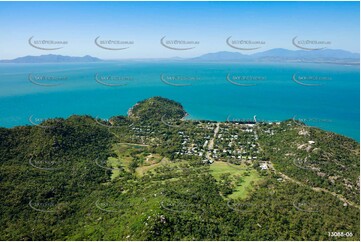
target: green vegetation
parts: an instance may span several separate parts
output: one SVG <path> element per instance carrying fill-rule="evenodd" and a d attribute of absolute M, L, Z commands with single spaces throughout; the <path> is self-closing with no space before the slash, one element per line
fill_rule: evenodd
<path fill-rule="evenodd" d="M 136 120 L 138 119 L 143 121 L 154 120 L 160 121 L 163 117 L 165 120 L 170 119 L 179 119 L 183 118 L 186 114 L 181 104 L 171 100 L 165 98 L 159 97 L 153 97 L 146 100 L 144 100 L 138 103 L 131 109 L 129 113 L 129 117 Z M 158 110 L 155 112 L 153 111 Z"/>
<path fill-rule="evenodd" d="M 350 139 L 291 121 L 274 124 L 259 123 L 253 126 L 227 122 L 219 123 L 208 121 L 190 121 L 180 120 L 186 114 L 180 104 L 159 97 L 140 102 L 132 109 L 129 117 L 116 116 L 108 120 L 97 120 L 89 116 L 72 116 L 67 119 L 50 119 L 37 126 L 26 126 L 9 129 L 0 128 L 0 215 L 0 240 L 324 240 L 359 240 L 359 154 L 359 144 Z M 352 232 L 352 237 L 329 237 L 328 232 Z"/>
<path fill-rule="evenodd" d="M 260 143 L 264 149 L 264 155 L 273 162 L 276 169 L 297 180 L 310 186 L 323 188 L 344 196 L 356 204 L 359 204 L 359 179 L 360 159 L 359 152 L 360 148 L 359 143 L 349 138 L 315 128 L 308 127 L 300 123 L 296 123 L 293 121 L 288 121 L 278 125 L 264 125 L 259 128 Z M 274 135 L 261 135 L 267 130 L 272 130 Z"/>
<path fill-rule="evenodd" d="M 211 174 L 215 177 L 217 181 L 221 182 L 224 181 L 224 176 L 229 174 L 230 182 L 231 182 L 230 187 L 232 188 L 228 197 L 233 199 L 240 198 L 244 199 L 248 196 L 250 192 L 254 189 L 258 182 L 261 181 L 261 177 L 257 170 L 249 167 L 243 166 L 234 165 L 229 163 L 223 162 L 214 162 L 210 167 Z"/>

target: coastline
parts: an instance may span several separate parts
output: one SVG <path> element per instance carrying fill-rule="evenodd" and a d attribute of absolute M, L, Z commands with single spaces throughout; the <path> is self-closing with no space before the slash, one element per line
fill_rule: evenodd
<path fill-rule="evenodd" d="M 132 112 L 134 108 L 135 107 L 139 105 L 139 102 L 137 102 L 137 103 L 132 106 L 132 107 L 128 109 L 127 114 L 128 117 L 130 117 L 134 114 Z"/>
<path fill-rule="evenodd" d="M 205 122 L 228 123 L 241 123 L 246 120 L 237 119 L 235 120 L 228 120 L 212 119 L 192 118 L 192 117 L 187 111 L 185 115 L 185 116 L 180 119 L 182 121 L 201 121 Z M 354 137 L 348 136 L 342 133 L 334 131 L 334 130 L 319 126 L 309 125 L 308 126 L 307 122 L 302 122 L 308 127 L 319 129 L 326 132 L 330 132 L 353 140 L 359 143 L 360 143 L 360 137 L 359 135 L 358 139 Z M 9 126 L 1 126 L 0 124 L 0 129 L 11 129 L 19 127 L 30 126 L 35 126 L 40 125 L 40 123 L 38 124 L 30 122 L 27 122 L 29 123 Z M 73 114 L 66 117 L 51 117 L 42 119 L 42 122 L 51 119 L 61 118 L 66 119 L 74 115 L 81 116 L 89 116 L 94 119 L 98 118 L 98 116 L 96 116 L 89 114 Z M 110 120 L 114 117 L 121 116 L 128 117 L 128 118 L 132 116 L 132 112 L 133 108 L 137 105 L 139 105 L 139 103 L 137 103 L 126 112 L 128 116 L 122 115 L 113 115 L 107 118 L 102 118 L 105 120 Z M 263 119 L 258 121 L 255 122 L 257 123 L 272 123 L 283 122 L 288 120 L 292 120 L 292 118 L 287 118 L 289 119 L 277 120 L 267 120 Z"/>

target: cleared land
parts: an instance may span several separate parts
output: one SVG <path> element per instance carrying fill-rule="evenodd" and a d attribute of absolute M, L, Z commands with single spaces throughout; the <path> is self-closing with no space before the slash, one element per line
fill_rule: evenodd
<path fill-rule="evenodd" d="M 227 197 L 234 199 L 239 198 L 243 199 L 247 197 L 254 187 L 254 185 L 262 179 L 257 171 L 251 167 L 248 167 L 244 165 L 235 165 L 224 162 L 217 161 L 210 165 L 211 174 L 212 174 L 218 182 L 221 178 L 221 174 L 229 173 L 233 177 L 240 177 L 236 178 L 239 182 L 235 182 L 236 188 L 234 192 Z"/>

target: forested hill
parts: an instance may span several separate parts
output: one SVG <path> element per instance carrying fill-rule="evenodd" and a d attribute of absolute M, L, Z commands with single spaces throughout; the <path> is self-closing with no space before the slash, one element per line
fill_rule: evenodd
<path fill-rule="evenodd" d="M 103 120 L 87 116 L 74 115 L 66 119 L 61 118 L 51 119 L 33 125 L 0 129 L 0 240 L 354 240 L 359 240 L 359 170 L 360 144 L 349 138 L 308 126 L 292 119 L 279 123 L 266 123 L 244 124 L 233 122 L 195 121 L 182 119 L 186 114 L 181 104 L 161 97 L 154 97 L 138 103 L 130 109 L 129 116 L 118 116 Z"/>
<path fill-rule="evenodd" d="M 186 113 L 181 104 L 171 100 L 157 96 L 141 101 L 133 106 L 128 113 L 129 117 L 134 119 L 159 121 L 162 117 L 166 116 L 167 118 L 176 119 L 180 119 L 184 117 Z"/>

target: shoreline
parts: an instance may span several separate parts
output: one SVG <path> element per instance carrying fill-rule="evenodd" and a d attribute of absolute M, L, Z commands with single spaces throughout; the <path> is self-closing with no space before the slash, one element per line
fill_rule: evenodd
<path fill-rule="evenodd" d="M 248 124 L 255 123 L 272 123 L 283 122 L 288 120 L 292 120 L 292 118 L 281 120 L 262 120 L 255 122 L 248 119 L 228 120 L 227 119 L 223 120 L 216 120 L 208 119 L 194 118 L 188 113 L 186 112 L 185 116 L 179 120 L 184 121 L 201 121 L 205 122 L 224 123 L 241 123 L 245 124 L 250 123 Z M 99 116 L 94 116 L 90 114 L 72 114 L 66 117 L 58 117 L 60 116 L 52 117 L 48 117 L 41 120 L 45 121 L 51 119 L 56 119 L 60 118 L 63 119 L 67 119 L 74 115 L 79 116 L 88 116 L 94 119 L 98 118 L 104 120 L 109 120 L 114 117 L 121 116 L 129 118 L 127 115 L 131 114 L 132 116 L 132 108 L 139 103 L 137 103 L 133 107 L 128 110 L 126 115 L 121 115 L 123 114 L 117 115 L 113 115 L 107 118 L 99 118 Z M 353 140 L 359 143 L 360 143 L 360 136 L 357 138 L 352 137 L 335 131 L 318 126 L 309 126 L 306 122 L 302 122 L 304 123 L 309 127 L 320 129 L 326 132 L 330 132 L 335 134 L 340 135 Z M 30 122 L 28 118 L 27 121 L 29 122 L 22 124 L 17 124 L 9 126 L 6 126 L 0 125 L 0 130 L 1 128 L 6 129 L 11 129 L 19 127 L 30 126 L 36 126 L 38 125 L 34 122 Z M 299 120 L 295 119 L 297 120 L 295 121 L 301 121 Z"/>

